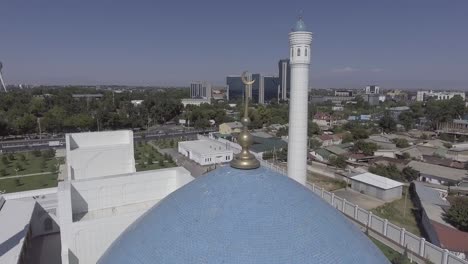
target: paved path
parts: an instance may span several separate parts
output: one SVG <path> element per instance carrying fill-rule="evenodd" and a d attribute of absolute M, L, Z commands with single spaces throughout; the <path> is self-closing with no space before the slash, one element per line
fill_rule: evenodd
<path fill-rule="evenodd" d="M 0 177 L 0 180 L 5 179 L 17 178 L 26 177 L 36 176 L 40 175 L 53 174 L 53 172 L 43 172 L 39 173 L 34 173 L 30 174 L 18 175 L 12 176 Z"/>
<path fill-rule="evenodd" d="M 380 200 L 376 198 L 365 195 L 350 189 L 341 189 L 334 191 L 335 195 L 345 199 L 350 202 L 354 204 L 356 204 L 361 208 L 368 210 L 370 210 L 385 204 L 385 201 Z"/>

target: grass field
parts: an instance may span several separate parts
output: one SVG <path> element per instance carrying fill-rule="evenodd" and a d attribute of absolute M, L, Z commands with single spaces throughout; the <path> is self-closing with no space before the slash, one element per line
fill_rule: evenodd
<path fill-rule="evenodd" d="M 369 237 L 370 239 L 382 252 L 389 260 L 392 263 L 402 257 L 402 255 L 384 244 L 377 240 L 371 237 Z M 408 262 L 409 264 L 409 259 Z"/>
<path fill-rule="evenodd" d="M 380 217 L 388 219 L 391 222 L 401 227 L 403 227 L 408 231 L 416 235 L 421 236 L 421 232 L 418 226 L 416 218 L 413 212 L 416 208 L 412 202 L 409 193 L 406 202 L 406 208 L 405 205 L 405 192 L 409 191 L 406 186 L 403 190 L 403 198 L 383 205 L 372 210 L 372 212 Z"/>
<path fill-rule="evenodd" d="M 45 152 L 38 153 L 37 152 L 35 156 L 32 152 L 21 152 L 23 153 L 5 154 L 0 155 L 0 177 L 20 175 L 31 174 L 35 173 L 48 172 L 56 172 L 58 160 Z"/>
<path fill-rule="evenodd" d="M 163 168 L 175 167 L 177 165 L 173 161 L 169 156 L 165 156 L 160 153 L 150 145 L 145 143 L 141 143 L 136 144 L 134 152 L 137 171 L 141 171 L 158 169 Z"/>
<path fill-rule="evenodd" d="M 347 184 L 346 183 L 345 181 L 335 179 L 328 177 L 315 174 L 313 174 L 309 172 L 307 176 L 307 180 L 308 182 L 325 189 L 327 191 L 334 191 L 340 189 L 345 188 Z"/>
<path fill-rule="evenodd" d="M 23 191 L 45 188 L 56 187 L 57 185 L 57 174 L 46 174 L 44 175 L 40 175 L 24 177 L 17 178 L 3 179 L 0 178 L 0 191 L 4 191 L 7 193 Z"/>

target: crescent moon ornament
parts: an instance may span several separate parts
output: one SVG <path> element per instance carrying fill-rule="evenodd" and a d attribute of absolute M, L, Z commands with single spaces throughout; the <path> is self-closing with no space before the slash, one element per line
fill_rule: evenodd
<path fill-rule="evenodd" d="M 247 80 L 245 75 L 247 74 L 247 71 L 244 71 L 241 76 L 241 78 L 242 82 L 246 85 L 250 85 L 254 83 L 255 81 L 256 80 L 249 81 Z"/>

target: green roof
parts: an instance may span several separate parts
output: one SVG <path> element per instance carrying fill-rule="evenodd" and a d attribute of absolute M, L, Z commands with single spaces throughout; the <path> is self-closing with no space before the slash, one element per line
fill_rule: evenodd
<path fill-rule="evenodd" d="M 254 136 L 254 142 L 250 149 L 255 152 L 258 153 L 269 151 L 271 151 L 275 149 L 278 150 L 287 147 L 287 143 L 281 139 L 279 138 L 266 138 L 258 137 Z"/>
<path fill-rule="evenodd" d="M 331 155 L 335 155 L 334 154 L 327 150 L 323 148 L 318 148 L 320 149 L 316 149 L 315 152 L 322 157 L 327 160 L 328 160 Z"/>

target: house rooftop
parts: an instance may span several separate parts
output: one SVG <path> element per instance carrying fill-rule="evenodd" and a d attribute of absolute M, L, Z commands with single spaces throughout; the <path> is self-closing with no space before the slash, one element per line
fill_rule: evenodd
<path fill-rule="evenodd" d="M 366 173 L 361 174 L 354 176 L 352 176 L 351 179 L 364 183 L 371 185 L 378 188 L 386 190 L 398 187 L 403 185 L 404 184 L 399 182 L 391 179 L 374 174 L 368 172 Z"/>
<path fill-rule="evenodd" d="M 423 174 L 430 175 L 440 178 L 447 179 L 454 181 L 459 181 L 467 176 L 468 176 L 467 171 L 465 170 L 456 169 L 428 163 L 417 161 L 412 161 L 408 163 L 408 166 L 418 171 Z"/>

